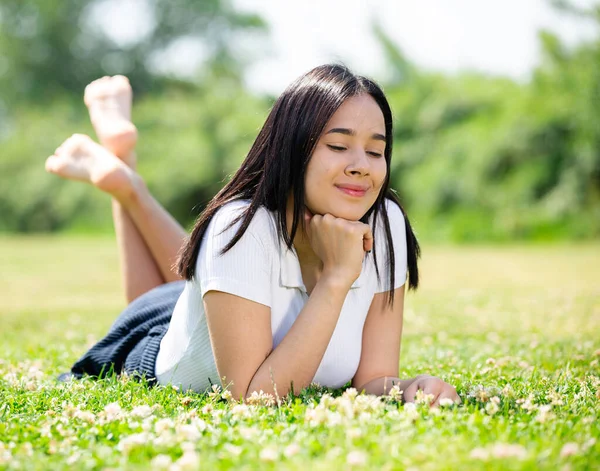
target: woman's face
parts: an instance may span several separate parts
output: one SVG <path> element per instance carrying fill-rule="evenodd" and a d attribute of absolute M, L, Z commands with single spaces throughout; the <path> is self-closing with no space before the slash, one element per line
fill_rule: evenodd
<path fill-rule="evenodd" d="M 328 122 L 323 133 L 320 137 L 313 154 L 308 164 L 305 176 L 305 200 L 307 208 L 314 214 L 328 214 L 349 220 L 359 220 L 375 202 L 385 179 L 387 170 L 384 152 L 386 144 L 385 137 L 385 124 L 383 114 L 374 99 L 368 93 L 347 99 Z"/>

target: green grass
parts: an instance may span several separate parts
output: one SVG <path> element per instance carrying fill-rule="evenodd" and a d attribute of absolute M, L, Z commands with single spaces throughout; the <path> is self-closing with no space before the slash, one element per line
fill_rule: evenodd
<path fill-rule="evenodd" d="M 600 465 L 600 336 L 600 244 L 496 247 L 424 247 L 421 290 L 407 298 L 400 365 L 403 378 L 429 372 L 456 386 L 464 404 L 432 411 L 423 405 L 404 407 L 392 399 L 380 401 L 332 390 L 333 399 L 323 389 L 313 388 L 292 399 L 283 397 L 279 407 L 242 406 L 229 403 L 219 395 L 182 394 L 169 387 L 150 388 L 126 378 L 58 384 L 52 378 L 69 368 L 93 341 L 101 337 L 124 305 L 117 265 L 115 242 L 110 238 L 53 237 L 0 239 L 0 469 L 162 469 L 254 469 L 261 468 L 326 470 L 355 468 L 376 469 L 540 469 L 555 470 L 598 469 Z"/>

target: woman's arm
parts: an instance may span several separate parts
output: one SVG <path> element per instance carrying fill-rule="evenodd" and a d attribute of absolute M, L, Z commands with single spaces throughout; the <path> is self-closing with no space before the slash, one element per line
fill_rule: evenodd
<path fill-rule="evenodd" d="M 461 403 L 455 388 L 438 378 L 423 374 L 412 378 L 402 380 L 398 378 L 400 349 L 403 322 L 404 290 L 404 285 L 395 290 L 394 306 L 390 308 L 386 301 L 385 293 L 376 293 L 369 310 L 363 331 L 362 350 L 359 366 L 351 384 L 359 391 L 380 396 L 389 394 L 390 390 L 396 385 L 403 391 L 402 399 L 406 402 L 414 402 L 417 390 L 422 390 L 424 394 L 431 394 L 433 398 L 431 405 L 435 406 L 439 405 L 441 399 L 447 398 L 456 403 Z"/>
<path fill-rule="evenodd" d="M 254 391 L 263 391 L 274 395 L 285 396 L 292 388 L 297 392 L 310 385 L 327 348 L 336 325 L 349 287 L 333 278 L 321 277 L 293 325 L 277 347 L 273 350 L 269 307 L 224 292 L 212 291 L 205 294 L 204 302 L 217 368 L 224 386 L 228 387 L 234 398 L 246 397 Z"/>

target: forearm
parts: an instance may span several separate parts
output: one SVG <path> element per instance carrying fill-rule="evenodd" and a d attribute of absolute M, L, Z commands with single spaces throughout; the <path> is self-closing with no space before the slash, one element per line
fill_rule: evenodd
<path fill-rule="evenodd" d="M 181 225 L 153 198 L 142 178 L 132 171 L 131 182 L 131 187 L 126 197 L 119 201 L 126 210 L 140 232 L 158 265 L 164 278 L 167 282 L 182 279 L 173 271 L 173 266 L 176 261 L 180 249 L 188 235 Z"/>
<path fill-rule="evenodd" d="M 367 394 L 370 394 L 378 396 L 387 395 L 394 386 L 397 385 L 401 391 L 405 391 L 419 376 L 412 378 L 402 380 L 402 379 L 395 377 L 389 377 L 385 376 L 370 381 L 361 387 L 357 389 L 359 393 L 363 391 Z"/>
<path fill-rule="evenodd" d="M 294 323 L 279 345 L 273 350 L 260 366 L 249 384 L 247 395 L 260 390 L 275 395 L 273 383 L 276 385 L 278 396 L 286 396 L 293 386 L 295 393 L 310 385 L 321 362 L 335 328 L 345 299 L 350 288 L 329 278 L 321 278 L 313 290 L 307 302 Z"/>

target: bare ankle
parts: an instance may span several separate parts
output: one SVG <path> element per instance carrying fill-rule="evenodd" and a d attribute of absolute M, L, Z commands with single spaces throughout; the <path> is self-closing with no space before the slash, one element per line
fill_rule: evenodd
<path fill-rule="evenodd" d="M 123 191 L 118 194 L 112 196 L 126 209 L 131 209 L 140 205 L 143 200 L 144 195 L 148 193 L 148 189 L 142 177 L 132 169 L 128 169 L 128 184 L 124 186 Z"/>

